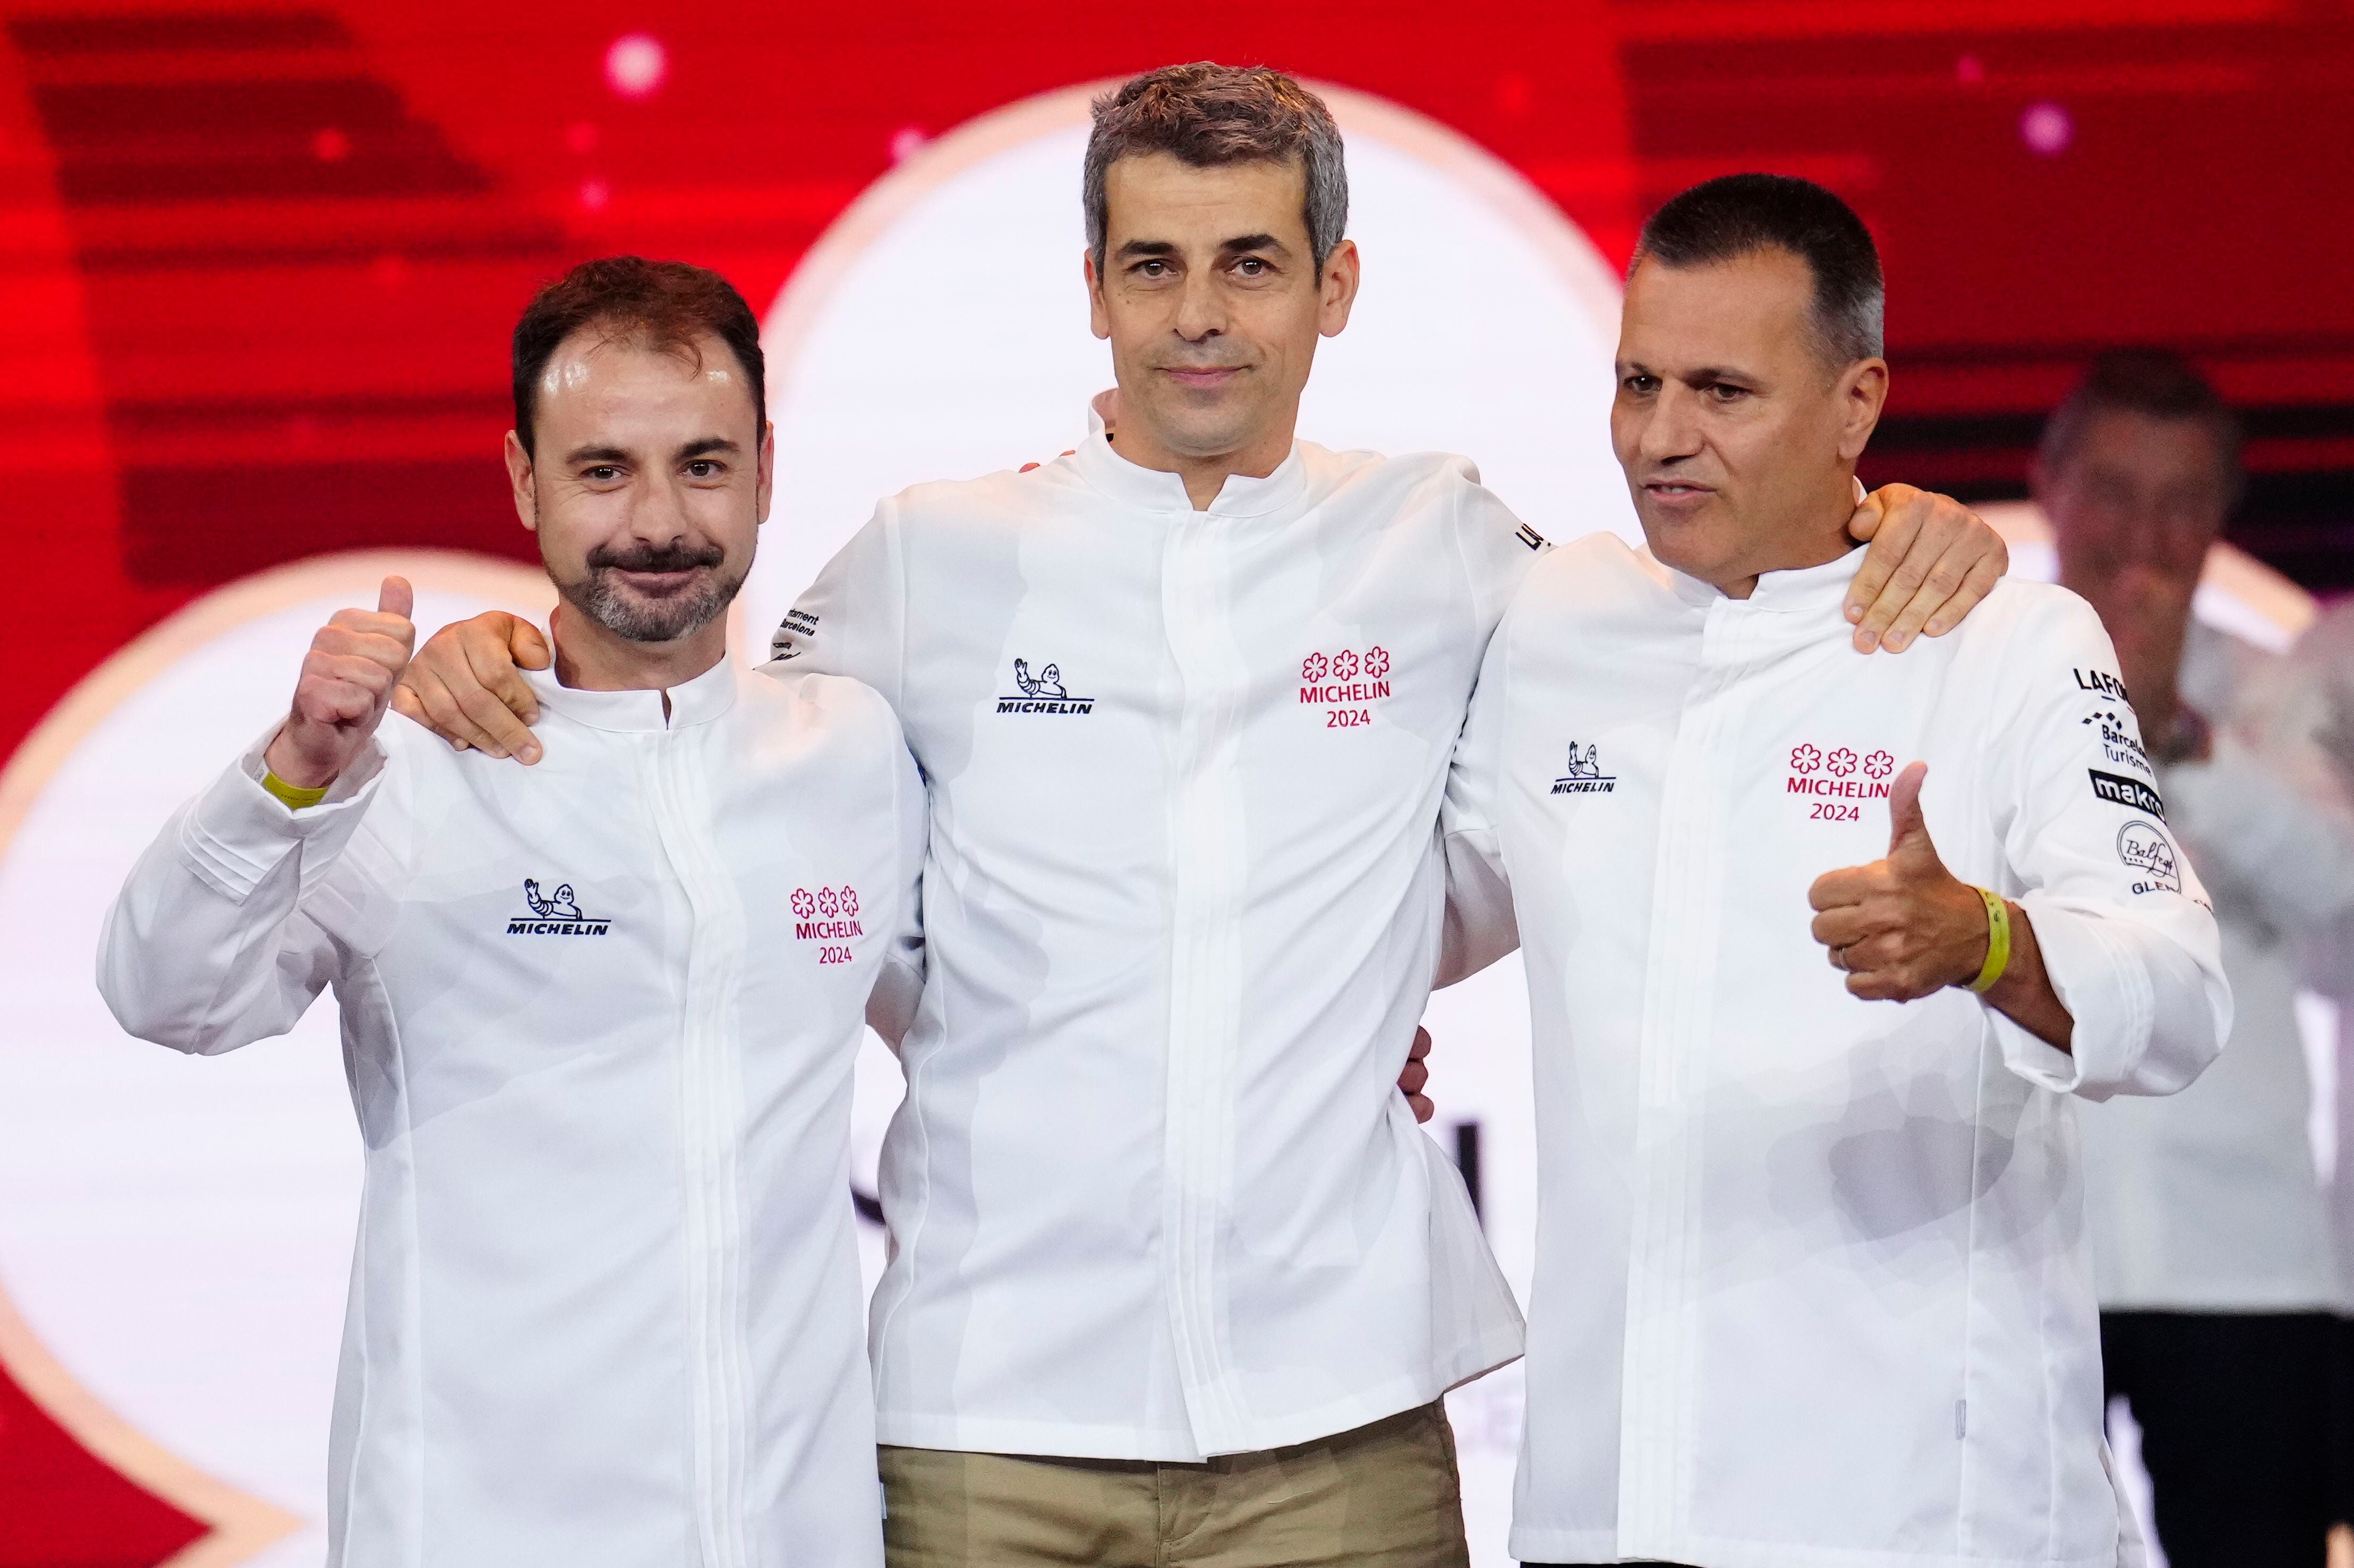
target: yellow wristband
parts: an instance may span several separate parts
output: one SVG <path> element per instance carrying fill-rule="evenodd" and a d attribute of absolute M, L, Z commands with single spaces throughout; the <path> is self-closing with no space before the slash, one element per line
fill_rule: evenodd
<path fill-rule="evenodd" d="M 1984 993 L 2000 980 L 2008 966 L 2011 949 L 2010 920 L 2007 902 L 1999 895 L 1983 887 L 1975 888 L 1986 905 L 1988 922 L 1988 948 L 1981 970 L 1967 988 L 1976 993 Z"/>
<path fill-rule="evenodd" d="M 266 791 L 293 810 L 299 810 L 317 804 L 323 799 L 331 786 L 310 788 L 293 786 L 266 768 L 261 783 Z"/>

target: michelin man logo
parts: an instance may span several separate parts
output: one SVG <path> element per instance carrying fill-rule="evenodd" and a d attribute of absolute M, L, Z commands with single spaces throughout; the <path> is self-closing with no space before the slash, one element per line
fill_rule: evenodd
<path fill-rule="evenodd" d="M 1013 673 L 1018 694 L 1000 694 L 995 711 L 1000 714 L 1036 714 L 1084 715 L 1092 712 L 1093 698 L 1070 694 L 1066 686 L 1057 663 L 1048 662 L 1034 676 L 1024 657 L 1013 660 Z"/>
<path fill-rule="evenodd" d="M 1034 679 L 1030 673 L 1025 660 L 1017 657 L 1013 662 L 1017 685 L 1024 695 L 1035 698 L 1069 699 L 1069 694 L 1062 685 L 1058 664 L 1048 663 Z"/>
<path fill-rule="evenodd" d="M 576 901 L 574 891 L 569 884 L 560 885 L 551 895 L 543 896 L 537 880 L 526 878 L 524 884 L 527 903 L 534 914 L 544 918 L 582 919 L 583 916 Z"/>

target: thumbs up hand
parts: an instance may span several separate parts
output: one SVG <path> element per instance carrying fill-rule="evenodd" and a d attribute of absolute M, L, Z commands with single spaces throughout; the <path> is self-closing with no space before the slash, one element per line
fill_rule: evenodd
<path fill-rule="evenodd" d="M 408 663 L 414 644 L 413 592 L 406 579 L 389 576 L 382 582 L 377 610 L 344 609 L 316 633 L 305 656 L 289 718 L 265 752 L 265 764 L 281 780 L 303 789 L 331 784 L 358 755 L 380 722 L 399 675 Z"/>
<path fill-rule="evenodd" d="M 1871 864 L 1830 872 L 1817 879 L 1810 889 L 1813 938 L 1827 948 L 1832 967 L 1848 971 L 1847 991 L 1867 1000 L 1913 1001 L 1951 985 L 1967 985 L 1977 978 L 1988 956 L 1988 908 L 1977 891 L 1946 871 L 1931 840 L 1918 800 L 1927 765 L 1916 762 L 1899 774 L 1891 789 L 1891 844 L 1886 858 Z"/>

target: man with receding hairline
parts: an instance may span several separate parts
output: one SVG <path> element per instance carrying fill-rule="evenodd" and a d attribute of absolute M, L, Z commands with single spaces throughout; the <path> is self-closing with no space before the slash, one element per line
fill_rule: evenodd
<path fill-rule="evenodd" d="M 1459 878 L 1457 902 L 1478 958 L 1522 944 L 1531 989 L 1542 1192 L 1512 1551 L 1530 1563 L 1665 1563 L 1711 1568 L 2112 1565 L 2137 1555 L 2106 1468 L 2097 1323 L 2084 1252 L 2073 1099 L 2178 1090 L 2215 1055 L 2231 1017 L 2211 912 L 2147 785 L 2113 779 L 2094 711 L 2128 736 L 2110 644 L 2090 608 L 2060 588 L 2005 580 L 1951 636 L 1892 661 L 1860 656 L 1842 617 L 1854 470 L 1885 400 L 1881 266 L 1865 226 L 1833 194 L 1798 179 L 1736 175 L 1681 194 L 1645 226 L 1627 285 L 1611 424 L 1648 547 L 1597 535 L 1538 561 L 1491 641 L 1447 797 L 1449 847 L 1490 875 L 1484 907 Z"/>
<path fill-rule="evenodd" d="M 1110 344 L 1117 380 L 1077 450 L 1031 471 L 915 488 L 886 500 L 796 606 L 775 639 L 779 668 L 854 674 L 895 705 L 928 781 L 933 831 L 924 885 L 927 990 L 900 1055 L 909 1088 L 884 1144 L 881 1194 L 893 1250 L 872 1309 L 888 1550 L 895 1568 L 1069 1563 L 1437 1568 L 1467 1560 L 1453 1446 L 1440 1395 L 1519 1353 L 1519 1312 L 1487 1251 L 1460 1180 L 1396 1093 L 1432 981 L 1451 968 L 1437 806 L 1490 630 L 1542 546 L 1456 456 L 1333 451 L 1295 439 L 1299 401 L 1320 340 L 1345 328 L 1359 284 L 1339 132 L 1316 95 L 1277 71 L 1189 64 L 1142 75 L 1099 101 L 1081 180 L 1091 324 Z M 1893 646 L 1967 609 L 2000 569 L 2000 546 L 1958 506 L 1908 493 L 1840 515 L 1878 539 L 1861 589 Z M 419 707 L 456 738 L 520 750 L 525 739 L 494 696 L 485 726 L 462 716 L 510 649 L 504 623 L 488 620 L 420 651 Z"/>

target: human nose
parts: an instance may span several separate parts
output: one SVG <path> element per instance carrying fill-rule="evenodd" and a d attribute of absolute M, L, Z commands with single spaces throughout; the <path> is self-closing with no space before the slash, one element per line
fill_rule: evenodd
<path fill-rule="evenodd" d="M 1643 419 L 1638 444 L 1638 455 L 1646 461 L 1659 464 L 1695 456 L 1702 447 L 1700 411 L 1696 397 L 1689 389 L 1669 382 L 1650 400 L 1647 416 Z"/>
<path fill-rule="evenodd" d="M 1189 342 L 1200 342 L 1222 333 L 1226 323 L 1225 302 L 1214 270 L 1198 269 L 1190 272 L 1182 282 L 1175 322 L 1175 331 Z"/>
<path fill-rule="evenodd" d="M 633 488 L 627 521 L 631 536 L 650 543 L 665 543 L 681 537 L 686 533 L 687 512 L 683 478 L 679 474 L 656 472 Z"/>

